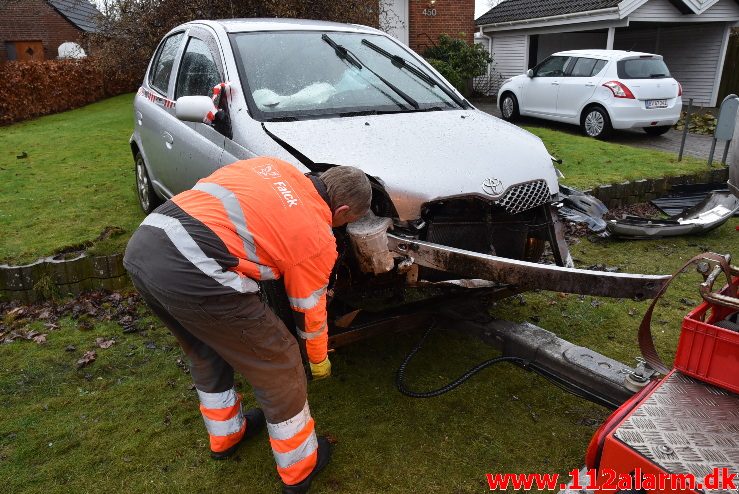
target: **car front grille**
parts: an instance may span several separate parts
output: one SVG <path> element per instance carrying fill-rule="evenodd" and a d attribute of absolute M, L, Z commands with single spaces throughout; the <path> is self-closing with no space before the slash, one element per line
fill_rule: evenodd
<path fill-rule="evenodd" d="M 495 204 L 501 206 L 510 214 L 516 214 L 536 207 L 549 201 L 550 197 L 549 188 L 545 180 L 538 180 L 513 186 L 508 189 L 501 199 L 497 200 Z"/>

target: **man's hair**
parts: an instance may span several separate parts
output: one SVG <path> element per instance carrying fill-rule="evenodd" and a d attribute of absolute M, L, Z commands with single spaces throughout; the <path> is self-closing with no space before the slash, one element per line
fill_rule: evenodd
<path fill-rule="evenodd" d="M 369 180 L 363 171 L 355 167 L 349 166 L 336 166 L 321 174 L 320 178 L 326 186 L 332 208 L 337 208 L 343 205 L 349 206 L 351 214 L 363 216 L 371 206 L 372 190 L 371 185 Z"/>

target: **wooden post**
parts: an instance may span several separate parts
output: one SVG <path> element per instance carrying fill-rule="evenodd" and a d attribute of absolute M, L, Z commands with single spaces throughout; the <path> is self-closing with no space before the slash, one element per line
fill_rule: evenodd
<path fill-rule="evenodd" d="M 739 114 L 737 117 L 737 124 L 735 127 L 727 162 L 726 163 L 729 168 L 729 182 L 735 186 L 733 187 L 739 187 Z"/>

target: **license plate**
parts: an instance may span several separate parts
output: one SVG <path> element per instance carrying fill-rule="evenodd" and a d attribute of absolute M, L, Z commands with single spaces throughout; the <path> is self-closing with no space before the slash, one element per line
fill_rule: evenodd
<path fill-rule="evenodd" d="M 665 108 L 667 108 L 667 100 L 646 100 L 646 109 Z"/>

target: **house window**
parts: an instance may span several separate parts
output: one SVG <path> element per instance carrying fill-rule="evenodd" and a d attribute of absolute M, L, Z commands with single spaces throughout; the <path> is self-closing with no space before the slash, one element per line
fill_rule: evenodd
<path fill-rule="evenodd" d="M 44 49 L 41 41 L 9 41 L 5 43 L 5 50 L 7 60 L 27 61 L 32 60 L 44 60 Z"/>

